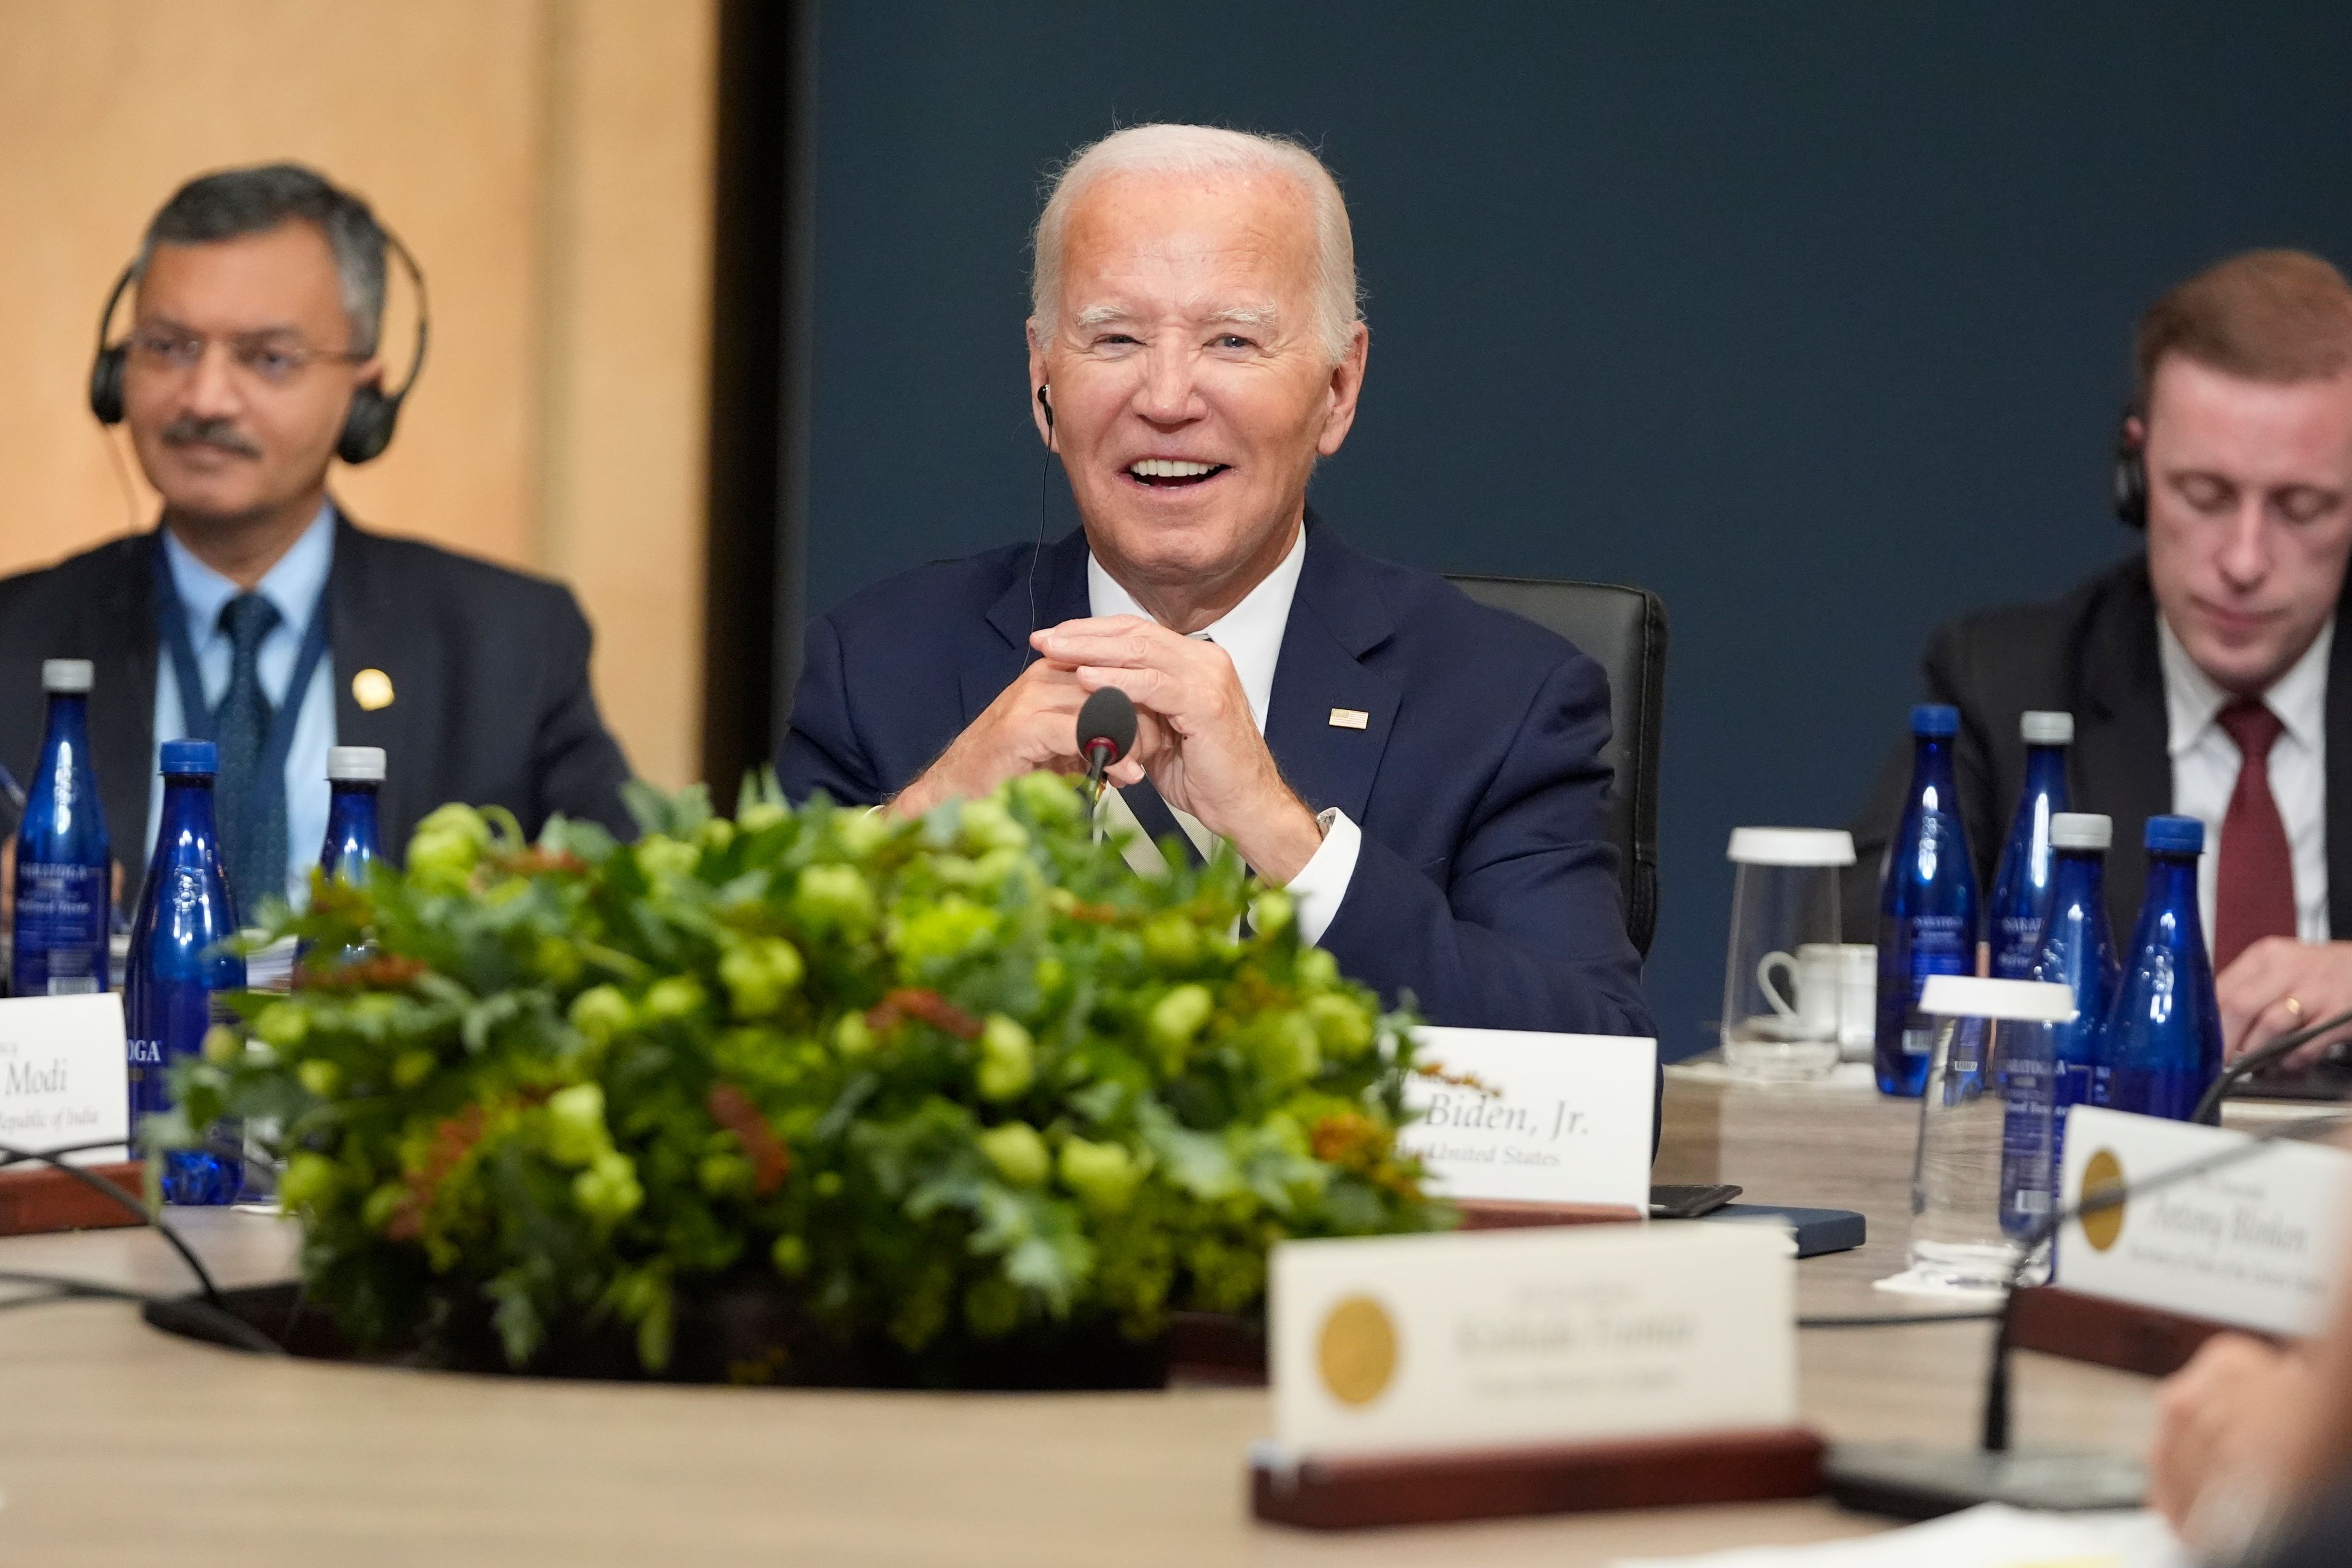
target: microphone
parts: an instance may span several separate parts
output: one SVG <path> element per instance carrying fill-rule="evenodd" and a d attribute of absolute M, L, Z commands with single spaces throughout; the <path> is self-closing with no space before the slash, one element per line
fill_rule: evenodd
<path fill-rule="evenodd" d="M 2203 1125 L 2219 1126 L 2221 1103 L 2231 1089 L 2244 1079 L 2319 1037 L 2352 1022 L 2352 1010 L 2273 1039 L 2242 1057 L 2221 1073 L 2200 1099 L 2189 1120 Z"/>
<path fill-rule="evenodd" d="M 1897 1444 L 1839 1444 L 1829 1458 L 1826 1489 L 1843 1507 L 1905 1519 L 1929 1519 L 1990 1500 L 2048 1510 L 2128 1509 L 2142 1506 L 2147 1479 L 2143 1467 L 2135 1459 L 2098 1453 L 2014 1452 L 2010 1449 L 2011 1322 L 2020 1280 L 2038 1253 L 2069 1223 L 2253 1158 L 2273 1142 L 2341 1129 L 2342 1114 L 2330 1113 L 2273 1125 L 2246 1136 L 2248 1142 L 2165 1169 L 2126 1185 L 2101 1188 L 2042 1220 L 2020 1244 L 2009 1274 L 1987 1371 L 1979 1449 L 1958 1454 Z"/>
<path fill-rule="evenodd" d="M 1092 803 L 1098 803 L 1105 784 L 1107 769 L 1125 757 L 1135 742 L 1139 720 L 1131 700 L 1121 689 L 1108 686 L 1088 696 L 1076 717 L 1076 733 L 1079 753 L 1086 760 Z"/>

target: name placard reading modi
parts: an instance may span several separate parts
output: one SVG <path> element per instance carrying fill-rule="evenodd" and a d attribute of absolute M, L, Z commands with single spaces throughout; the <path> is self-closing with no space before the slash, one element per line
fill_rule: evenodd
<path fill-rule="evenodd" d="M 1647 1214 L 1657 1045 L 1644 1038 L 1424 1026 L 1421 1059 L 1441 1070 L 1443 1078 L 1416 1075 L 1406 1081 L 1405 1099 L 1422 1116 L 1404 1129 L 1399 1142 L 1427 1163 L 1433 1191 L 1455 1198 L 1622 1205 Z"/>
<path fill-rule="evenodd" d="M 1667 1227 L 1585 1226 L 1279 1244 L 1271 1258 L 1269 1347 L 1276 1448 L 1293 1457 L 1441 1451 L 1783 1427 L 1795 1420 L 1794 1264 L 1784 1235 L 1757 1227 L 1686 1226 Z"/>
<path fill-rule="evenodd" d="M 2305 1336 L 2318 1329 L 2338 1271 L 2347 1194 L 2352 1194 L 2352 1157 L 2334 1146 L 2280 1141 L 2242 1163 L 2127 1199 L 2064 1227 L 2057 1252 L 2056 1282 L 2070 1290 L 2284 1336 Z M 2071 1205 L 2101 1189 L 2129 1185 L 2246 1142 L 2243 1133 L 2090 1107 L 2076 1107 L 2068 1113 L 2061 1200 Z"/>
<path fill-rule="evenodd" d="M 128 1131 L 127 1076 L 123 1016 L 118 994 L 98 994 L 0 1000 L 0 1142 L 41 1151 L 90 1143 L 121 1144 Z M 98 1149 L 68 1157 L 79 1164 L 122 1157 L 119 1152 Z"/>

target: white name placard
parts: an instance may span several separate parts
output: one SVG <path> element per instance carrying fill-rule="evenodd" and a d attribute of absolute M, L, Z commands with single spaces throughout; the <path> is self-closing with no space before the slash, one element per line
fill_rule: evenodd
<path fill-rule="evenodd" d="M 2281 1141 L 2240 1163 L 2141 1194 L 2067 1226 L 2060 1235 L 2055 1281 L 2071 1290 L 2285 1336 L 2309 1335 L 2320 1325 L 2338 1272 L 2352 1158 L 2333 1146 Z M 2071 1205 L 2097 1189 L 2126 1186 L 2247 1142 L 2243 1133 L 2090 1107 L 2076 1107 L 2068 1113 L 2062 1181 L 2063 1201 Z"/>
<path fill-rule="evenodd" d="M 47 1151 L 89 1143 L 121 1144 L 128 1132 L 127 1078 L 124 1023 L 118 994 L 0 999 L 0 1142 L 26 1149 Z M 77 1163 L 123 1158 L 117 1149 L 98 1149 L 68 1157 Z"/>
<path fill-rule="evenodd" d="M 1753 1226 L 1556 1227 L 1278 1244 L 1270 1265 L 1270 1352 L 1276 1449 L 1291 1457 L 1433 1451 L 1784 1426 L 1795 1420 L 1794 1264 L 1785 1236 Z"/>
<path fill-rule="evenodd" d="M 1424 1026 L 1420 1060 L 1444 1076 L 1416 1074 L 1406 1081 L 1405 1101 L 1422 1116 L 1404 1129 L 1399 1142 L 1426 1162 L 1431 1190 L 1450 1197 L 1624 1205 L 1646 1215 L 1656 1083 L 1656 1043 L 1645 1038 Z"/>

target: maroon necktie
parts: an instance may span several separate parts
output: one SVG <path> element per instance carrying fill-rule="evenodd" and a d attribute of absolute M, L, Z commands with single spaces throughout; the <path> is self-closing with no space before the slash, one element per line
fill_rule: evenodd
<path fill-rule="evenodd" d="M 2239 698 L 2219 712 L 2218 721 L 2242 752 L 2242 763 L 2221 830 L 2215 910 L 2214 963 L 2217 973 L 2225 969 L 2247 947 L 2265 936 L 2295 936 L 2296 910 L 2291 851 L 2285 827 L 2269 782 L 2269 752 L 2284 729 L 2282 721 L 2263 701 Z"/>

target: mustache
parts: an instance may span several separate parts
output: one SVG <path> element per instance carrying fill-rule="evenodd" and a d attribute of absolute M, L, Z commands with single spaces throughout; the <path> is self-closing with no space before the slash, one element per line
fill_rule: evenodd
<path fill-rule="evenodd" d="M 169 422 L 160 433 L 160 438 L 166 446 L 209 445 L 242 457 L 257 458 L 262 455 L 258 447 L 242 434 L 231 420 L 183 416 Z"/>

